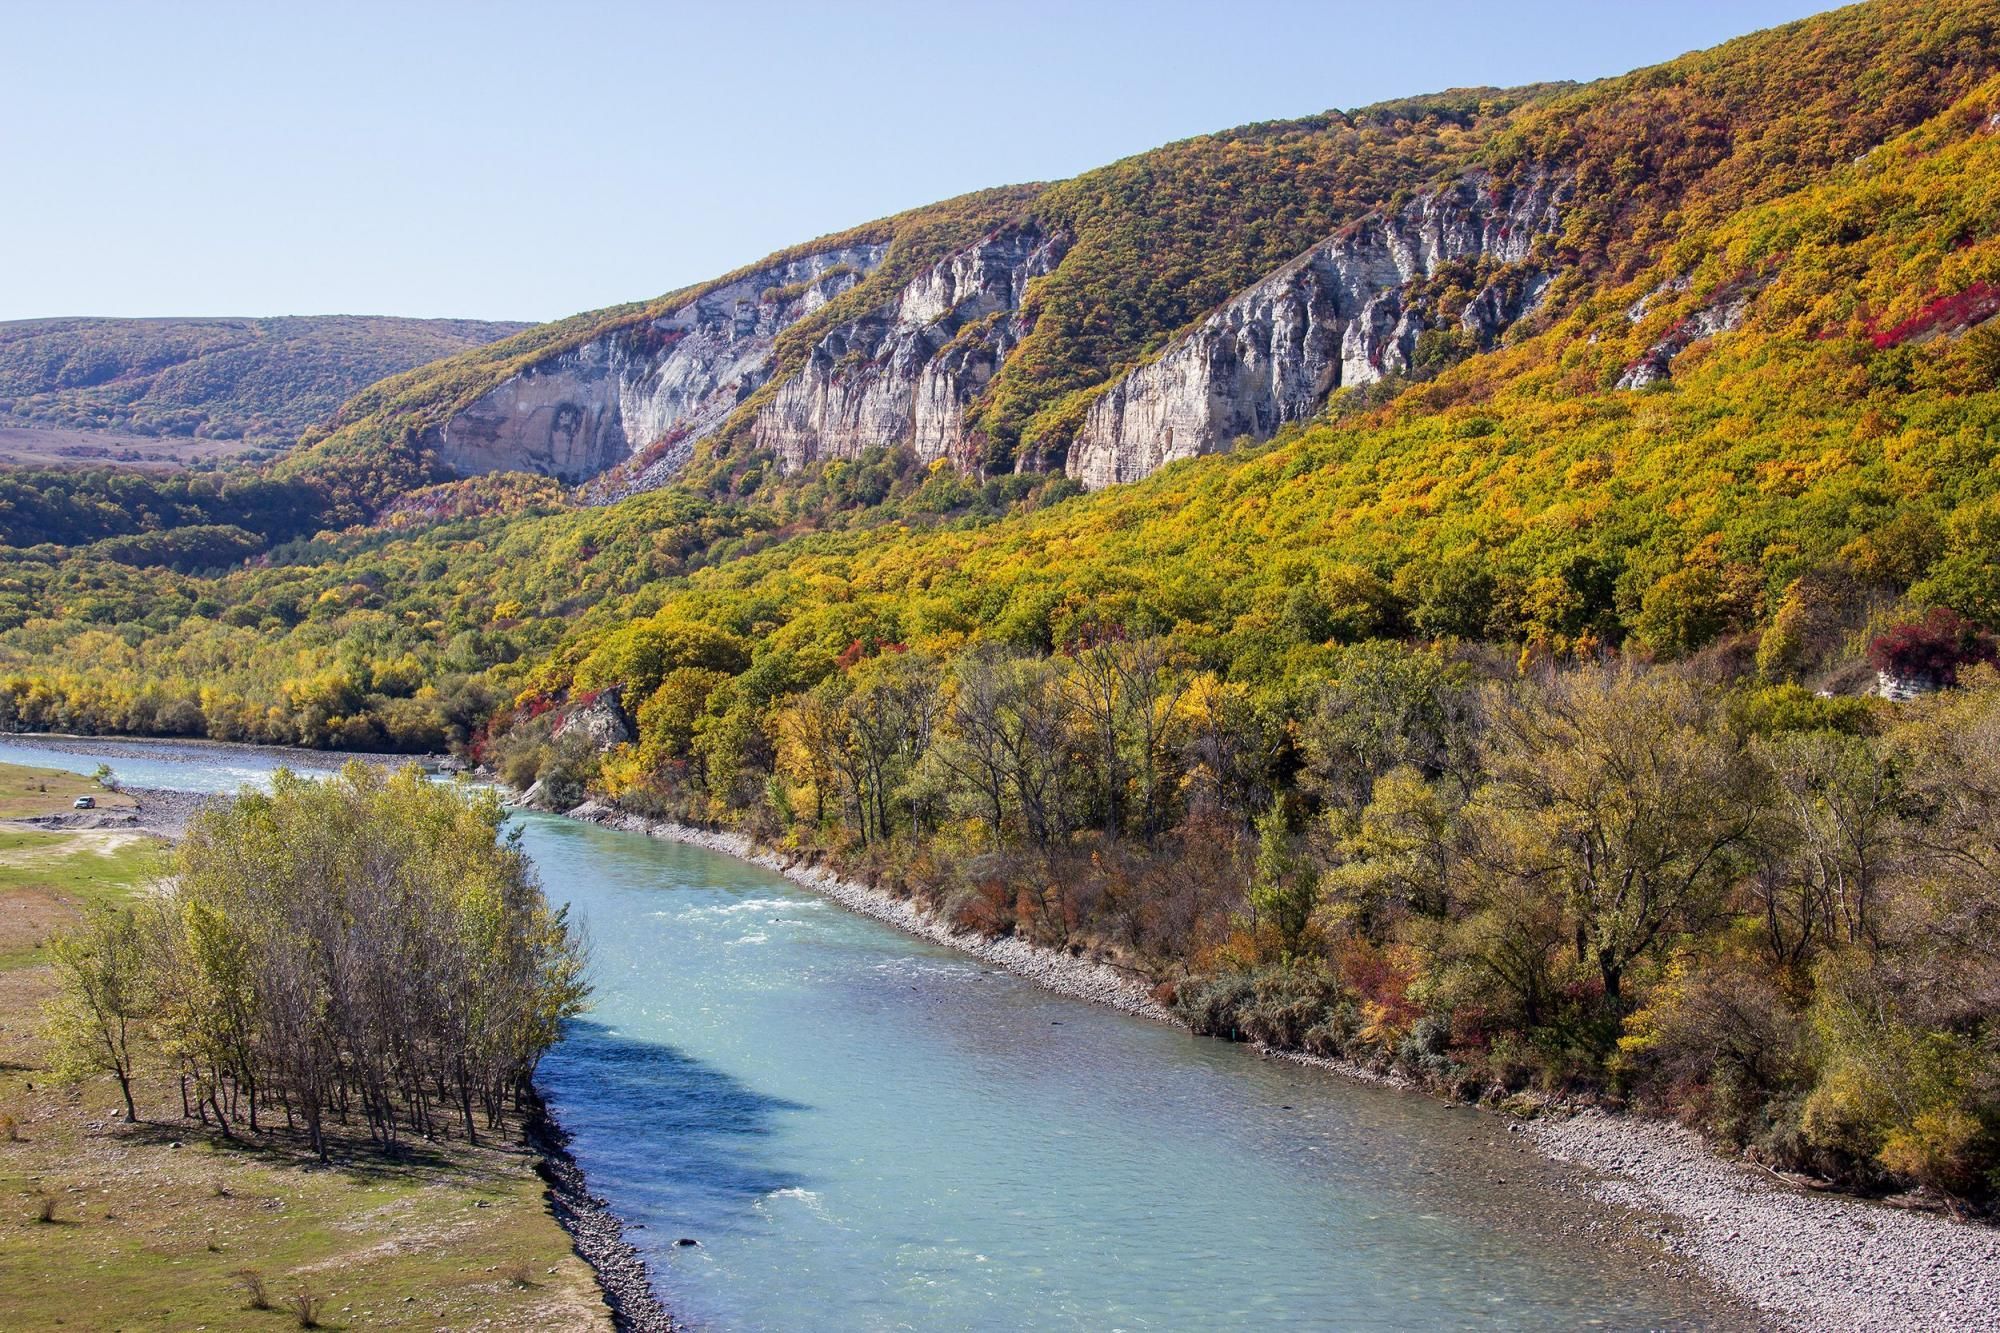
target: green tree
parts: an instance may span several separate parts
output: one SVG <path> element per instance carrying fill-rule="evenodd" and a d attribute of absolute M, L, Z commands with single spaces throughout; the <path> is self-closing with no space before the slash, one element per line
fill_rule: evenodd
<path fill-rule="evenodd" d="M 1642 672 L 1628 666 L 1577 670 L 1541 686 L 1493 691 L 1484 759 L 1493 782 L 1485 794 L 1490 818 L 1500 821 L 1510 877 L 1560 903 L 1572 929 L 1576 959 L 1596 969 L 1608 1005 L 1621 1007 L 1626 970 L 1675 931 L 1700 928 L 1712 920 L 1736 874 L 1754 826 L 1756 773 L 1741 742 L 1726 729 L 1715 693 L 1665 671 Z"/>
<path fill-rule="evenodd" d="M 1319 902 L 1318 878 L 1313 863 L 1300 849 L 1284 809 L 1275 805 L 1256 820 L 1258 847 L 1254 877 L 1248 896 L 1256 922 L 1269 925 L 1277 934 L 1281 961 L 1299 956 Z"/>
<path fill-rule="evenodd" d="M 1495 618 L 1498 583 L 1485 558 L 1475 553 L 1459 553 L 1431 562 L 1411 562 L 1397 572 L 1394 591 L 1411 604 L 1410 623 L 1419 633 L 1432 638 L 1478 639 L 1487 636 Z"/>
<path fill-rule="evenodd" d="M 528 1087 L 535 1066 L 587 994 L 581 942 L 563 912 L 550 908 L 494 794 L 426 780 L 414 766 L 390 777 L 353 763 L 332 779 L 313 781 L 279 770 L 268 793 L 252 791 L 195 817 L 175 857 L 172 884 L 148 969 L 160 1001 L 156 1026 L 204 1108 L 226 1129 L 240 1116 L 256 1129 L 260 1112 L 303 1124 L 314 1150 L 325 1157 L 328 1122 L 359 1115 L 378 1142 L 406 1133 L 442 1134 L 452 1117 L 475 1140 L 480 1111 L 490 1126 Z"/>
<path fill-rule="evenodd" d="M 131 909 L 99 908 L 90 912 L 81 932 L 59 936 L 49 946 L 60 989 L 47 1008 L 47 1034 L 55 1053 L 54 1068 L 59 1078 L 76 1079 L 99 1073 L 110 1073 L 118 1082 L 130 1122 L 138 1119 L 132 1091 L 140 1029 L 154 1007 L 144 944 L 138 923 Z"/>

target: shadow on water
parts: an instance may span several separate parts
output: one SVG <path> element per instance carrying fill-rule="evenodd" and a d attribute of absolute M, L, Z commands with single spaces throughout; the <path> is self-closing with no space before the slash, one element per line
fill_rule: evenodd
<path fill-rule="evenodd" d="M 628 1037 L 599 1022 L 581 1018 L 568 1024 L 563 1042 L 545 1059 L 542 1081 L 586 1171 L 605 1169 L 621 1181 L 621 1193 L 637 1182 L 645 1198 L 638 1210 L 682 1217 L 735 1213 L 775 1191 L 803 1187 L 804 1179 L 773 1160 L 777 1116 L 810 1109 L 802 1104 L 760 1093 L 735 1077 L 691 1057 L 671 1045 Z"/>

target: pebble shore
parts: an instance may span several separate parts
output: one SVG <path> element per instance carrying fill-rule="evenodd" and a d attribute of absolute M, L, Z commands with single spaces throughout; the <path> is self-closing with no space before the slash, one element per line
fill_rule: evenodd
<path fill-rule="evenodd" d="M 194 814 L 218 798 L 195 793 L 162 789 L 140 788 L 125 788 L 126 793 L 139 801 L 138 826 L 164 837 L 178 839 L 184 832 L 187 824 Z"/>
<path fill-rule="evenodd" d="M 1760 1310 L 1779 1316 L 1787 1327 L 1813 1331 L 2000 1330 L 2000 1230 L 1838 1195 L 1809 1192 L 1712 1153 L 1696 1134 L 1678 1125 L 1589 1111 L 1566 1118 L 1548 1117 L 1523 1124 L 1519 1131 L 1547 1155 L 1589 1173 L 1588 1191 L 1607 1202 L 1674 1218 L 1680 1229 L 1661 1232 L 1660 1242 Z"/>
<path fill-rule="evenodd" d="M 572 1239 L 576 1252 L 594 1270 L 615 1328 L 624 1333 L 674 1333 L 676 1325 L 657 1295 L 643 1256 L 625 1239 L 623 1227 L 604 1199 L 589 1192 L 586 1177 L 569 1150 L 567 1136 L 539 1103 L 532 1108 L 526 1127 L 528 1142 L 543 1158 L 537 1169 L 545 1182 L 553 1215 Z"/>
<path fill-rule="evenodd" d="M 1576 1170 L 1581 1188 L 1607 1203 L 1674 1223 L 1656 1232 L 1661 1247 L 1770 1319 L 1772 1326 L 1816 1333 L 1853 1330 L 1879 1333 L 2000 1330 L 2000 1230 L 1835 1194 L 1813 1194 L 1714 1153 L 1696 1134 L 1676 1125 L 1589 1111 L 1571 1116 L 1551 1115 L 1513 1127 L 1541 1153 Z M 1159 1021 L 1180 1024 L 1145 984 L 1106 964 L 1029 944 L 957 931 L 916 904 L 756 846 L 743 835 L 645 819 L 593 802 L 569 812 L 570 817 L 702 847 L 762 866 L 836 902 L 916 936 L 972 955 L 1053 991 Z M 1268 1055 L 1375 1082 L 1410 1087 L 1408 1081 L 1335 1059 L 1269 1050 Z"/>

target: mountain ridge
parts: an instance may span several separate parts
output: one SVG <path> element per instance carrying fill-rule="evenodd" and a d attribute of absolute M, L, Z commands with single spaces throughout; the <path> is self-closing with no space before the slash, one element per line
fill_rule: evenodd
<path fill-rule="evenodd" d="M 1567 306 L 1583 288 L 1715 216 L 1767 196 L 1917 123 L 1966 89 L 1994 25 L 1982 5 L 1889 3 L 1834 11 L 1595 84 L 1463 89 L 1193 137 L 1045 187 L 1011 187 L 999 208 L 965 207 L 976 195 L 857 227 L 906 261 L 792 336 L 780 329 L 761 381 L 726 418 L 691 421 L 652 401 L 640 403 L 622 458 L 604 460 L 613 496 L 679 476 L 715 494 L 743 494 L 814 457 L 856 457 L 864 446 L 915 443 L 924 460 L 944 456 L 975 476 L 1063 469 L 1079 436 L 1096 461 L 1071 470 L 1088 484 L 1133 477 L 1190 446 L 1206 452 L 1319 410 L 1333 390 L 1423 373 L 1491 345 L 1518 316 Z M 1477 180 L 1504 195 L 1536 183 L 1575 203 L 1543 217 L 1539 246 L 1514 247 L 1511 273 L 1487 272 L 1461 291 L 1478 258 L 1453 255 L 1443 274 L 1409 265 L 1375 291 L 1355 355 L 1280 360 L 1269 373 L 1308 392 L 1258 396 L 1207 424 L 1206 396 L 1242 393 L 1201 372 L 1168 395 L 1158 357 L 1202 324 L 1369 216 L 1389 222 L 1415 198 L 1440 198 Z M 874 331 L 926 272 L 961 264 L 1021 223 L 1062 241 L 1062 256 L 1009 291 L 1010 308 L 908 331 L 892 357 Z M 373 438 L 339 429 L 314 447 L 321 457 L 384 449 L 406 480 L 437 483 L 458 474 L 438 419 L 445 396 L 467 407 L 449 383 Z M 1171 417 L 1183 441 L 1152 461 L 1123 442 L 1106 398 L 1154 400 L 1139 429 L 1157 439 Z M 943 208 L 955 212 L 957 246 L 899 247 L 891 233 Z M 663 324 L 667 298 L 607 318 L 577 317 L 604 334 Z M 1771 68 L 1793 69 L 1807 102 L 1794 106 Z M 548 409 L 603 415 L 606 406 L 588 395 Z M 756 271 L 754 266 L 678 294 L 682 302 Z M 1257 364 L 1271 349 L 1242 346 L 1236 364 Z M 1338 314 L 1344 328 L 1361 331 L 1359 308 Z M 495 393 L 509 369 L 480 378 Z"/>

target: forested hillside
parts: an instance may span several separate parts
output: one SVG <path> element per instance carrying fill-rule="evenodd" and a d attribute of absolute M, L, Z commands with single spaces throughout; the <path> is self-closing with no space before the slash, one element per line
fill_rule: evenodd
<path fill-rule="evenodd" d="M 1209 135 L 1161 148 L 1057 184 L 984 192 L 819 239 L 654 301 L 585 315 L 403 378 L 362 400 L 290 467 L 330 485 L 344 519 L 414 485 L 464 474 L 458 440 L 494 427 L 535 437 L 609 419 L 613 448 L 633 461 L 606 495 L 674 477 L 717 497 L 766 495 L 815 458 L 856 458 L 874 443 L 984 476 L 1015 470 L 1079 472 L 1077 439 L 1128 451 L 1090 412 L 1236 296 L 1276 283 L 1276 307 L 1227 316 L 1234 336 L 1152 390 L 1166 457 L 1213 451 L 1315 412 L 1331 389 L 1387 394 L 1480 352 L 1532 335 L 1605 288 L 1652 267 L 1741 208 L 1785 196 L 1948 107 L 1989 72 L 1994 16 L 1985 4 L 1890 1 L 1837 12 L 1591 86 L 1461 90 Z M 763 307 L 777 329 L 718 349 L 702 328 L 704 304 Z M 732 363 L 734 403 L 719 420 L 679 397 L 688 378 L 709 375 L 717 360 Z M 853 280 L 786 311 L 802 286 L 780 271 L 822 255 Z M 1318 247 L 1334 257 L 1319 286 L 1286 284 L 1287 268 Z M 1004 271 L 1006 239 L 1020 234 L 1041 244 Z M 516 441 L 517 467 L 561 471 Z M 1203 428 L 1216 400 L 1240 408 Z"/>
<path fill-rule="evenodd" d="M 693 340 L 700 290 L 543 329 L 376 386 L 266 484 L 324 499 L 340 530 L 227 517 L 224 499 L 174 497 L 192 532 L 239 527 L 256 557 L 122 532 L 92 504 L 7 551 L 0 587 L 0 707 L 16 725 L 407 749 L 455 746 L 558 807 L 596 796 L 642 812 L 732 826 L 924 897 L 964 925 L 1111 953 L 1156 979 L 1200 1029 L 1396 1066 L 1468 1096 L 1583 1094 L 1679 1113 L 1782 1168 L 1979 1207 L 2000 1188 L 2000 807 L 1993 635 L 2000 623 L 2000 5 L 1877 0 L 1597 85 L 1437 97 L 1188 141 L 1059 185 L 977 195 L 801 247 L 795 259 L 856 247 L 871 269 L 813 269 L 795 321 L 752 348 L 760 376 L 666 486 L 591 508 L 553 479 L 503 472 L 443 481 L 432 446 L 503 383 L 607 338 L 605 366 Z M 1358 348 L 1300 360 L 1344 375 L 1311 410 L 1090 495 L 1058 466 L 1104 396 L 1158 404 L 1118 378 L 1147 364 L 1242 368 L 1270 310 L 1304 311 Z M 896 404 L 895 361 L 985 369 L 949 449 L 893 438 L 860 450 L 783 453 L 760 406 L 792 392 L 792 421 L 857 384 Z M 1462 247 L 1367 288 L 1372 316 L 1300 291 L 1378 242 Z M 939 267 L 971 243 L 1033 227 L 1034 262 L 992 259 L 967 285 Z M 1929 696 L 1912 704 L 1877 698 L 1878 674 Z"/>
<path fill-rule="evenodd" d="M 344 400 L 376 380 L 518 332 L 523 323 L 330 316 L 262 319 L 47 319 L 0 323 L 0 426 L 59 427 L 150 436 L 240 440 L 248 444 L 289 445 L 307 428 L 329 419 Z"/>

